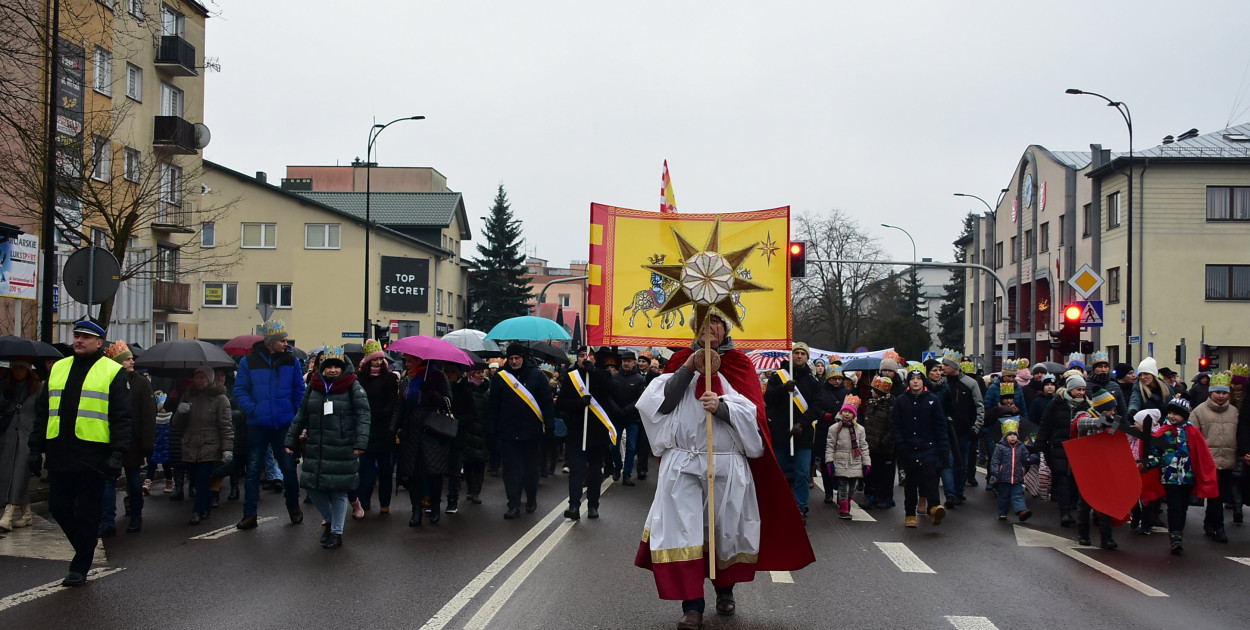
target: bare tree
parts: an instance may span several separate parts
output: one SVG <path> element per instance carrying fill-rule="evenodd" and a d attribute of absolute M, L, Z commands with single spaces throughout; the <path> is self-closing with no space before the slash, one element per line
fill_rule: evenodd
<path fill-rule="evenodd" d="M 822 347 L 850 349 L 859 338 L 870 302 L 868 298 L 873 287 L 891 275 L 888 267 L 857 262 L 824 264 L 808 264 L 806 277 L 795 280 L 793 305 L 796 335 Z M 808 242 L 808 257 L 815 259 L 837 259 L 857 261 L 879 259 L 883 256 L 876 240 L 865 232 L 856 220 L 843 210 L 835 209 L 822 216 L 803 213 L 797 217 L 797 238 Z"/>
<path fill-rule="evenodd" d="M 104 41 L 114 59 L 122 60 L 150 54 L 162 35 L 160 21 L 151 17 L 136 22 L 139 27 L 100 33 L 100 25 L 112 23 L 101 12 L 124 10 L 120 1 L 115 10 L 92 0 L 63 0 L 57 38 L 52 38 L 49 3 L 38 0 L 6 0 L 0 11 L 0 214 L 24 218 L 34 225 L 42 224 L 47 188 L 45 173 L 50 159 L 56 162 L 54 221 L 63 243 L 76 247 L 93 244 L 108 248 L 122 265 L 121 280 L 177 279 L 173 275 L 196 274 L 211 275 L 238 263 L 238 256 L 219 255 L 234 248 L 205 249 L 187 246 L 198 242 L 205 225 L 217 222 L 238 200 L 202 203 L 211 198 L 199 194 L 203 161 L 197 156 L 183 156 L 151 144 L 147 137 L 134 142 L 148 150 L 121 146 L 119 141 L 131 129 L 141 108 L 125 97 L 126 73 L 108 73 L 111 85 L 99 86 L 99 75 L 87 75 L 85 60 L 93 53 L 72 43 Z M 60 65 L 60 82 L 83 80 L 81 103 L 51 92 L 57 103 L 58 144 L 49 151 L 47 118 L 49 93 L 45 72 L 54 58 Z M 170 238 L 151 249 L 137 249 L 137 237 L 154 225 L 165 226 Z M 100 306 L 99 319 L 110 321 L 113 305 L 111 299 Z M 97 94 L 90 87 L 113 92 L 112 99 Z"/>

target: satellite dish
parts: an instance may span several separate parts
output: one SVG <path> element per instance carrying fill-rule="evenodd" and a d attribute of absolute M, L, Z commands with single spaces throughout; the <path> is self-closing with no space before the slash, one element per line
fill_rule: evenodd
<path fill-rule="evenodd" d="M 98 305 L 111 298 L 116 294 L 120 283 L 120 265 L 111 252 L 103 248 L 94 246 L 75 251 L 66 261 L 63 271 L 63 282 L 67 291 L 73 299 L 83 304 Z"/>
<path fill-rule="evenodd" d="M 194 126 L 195 131 L 194 134 L 196 146 L 197 149 L 203 149 L 208 145 L 211 139 L 211 134 L 209 128 L 202 123 L 195 123 Z"/>

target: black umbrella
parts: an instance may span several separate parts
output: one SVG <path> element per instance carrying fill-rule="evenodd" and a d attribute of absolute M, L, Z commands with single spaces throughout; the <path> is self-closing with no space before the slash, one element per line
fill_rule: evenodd
<path fill-rule="evenodd" d="M 578 313 L 575 318 L 574 327 L 572 333 L 572 347 L 576 349 L 583 345 L 582 340 L 583 340 L 581 320 L 580 319 L 580 313 Z"/>
<path fill-rule="evenodd" d="M 564 351 L 546 342 L 531 342 L 528 344 L 531 354 L 535 357 L 554 364 L 565 364 L 569 363 L 568 354 Z"/>
<path fill-rule="evenodd" d="M 47 343 L 11 335 L 0 336 L 0 358 L 30 357 L 36 359 L 61 359 L 64 355 L 58 349 Z"/>
<path fill-rule="evenodd" d="M 293 346 L 289 346 L 289 350 L 299 359 L 301 363 L 306 365 L 308 362 L 308 354 L 304 351 L 300 349 Z"/>
<path fill-rule="evenodd" d="M 486 369 L 487 364 L 481 356 L 475 352 L 467 350 L 464 351 L 473 360 L 472 369 Z"/>
<path fill-rule="evenodd" d="M 236 368 L 235 362 L 222 348 L 202 341 L 191 339 L 184 339 L 159 343 L 144 352 L 142 357 L 136 360 L 135 367 L 152 370 L 171 371 L 182 371 L 193 370 L 200 367 L 223 368 Z"/>
<path fill-rule="evenodd" d="M 875 370 L 880 369 L 881 357 L 863 356 L 851 358 L 845 361 L 842 366 L 843 371 L 852 371 Z"/>
<path fill-rule="evenodd" d="M 358 343 L 348 343 L 343 345 L 344 353 L 349 360 L 350 363 L 359 364 L 363 359 L 365 355 L 362 344 Z"/>

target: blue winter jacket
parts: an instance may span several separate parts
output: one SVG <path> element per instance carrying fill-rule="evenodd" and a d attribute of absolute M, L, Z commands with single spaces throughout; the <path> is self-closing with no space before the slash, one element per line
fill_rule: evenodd
<path fill-rule="evenodd" d="M 984 399 L 984 403 L 987 410 L 999 405 L 1003 404 L 1001 390 L 1001 381 L 995 381 L 987 390 Z M 1025 401 L 1025 397 L 1023 393 L 1023 388 L 1017 384 L 1014 393 L 1013 400 L 1017 408 L 1022 419 L 1029 419 L 1028 417 L 1030 410 Z"/>
<path fill-rule="evenodd" d="M 281 429 L 291 424 L 301 403 L 306 388 L 301 362 L 291 351 L 275 356 L 263 346 L 263 342 L 257 342 L 252 351 L 240 362 L 233 391 L 235 399 L 246 415 L 248 425 L 274 429 Z"/>
<path fill-rule="evenodd" d="M 1018 484 L 1023 483 L 1025 474 L 1033 463 L 1031 458 L 1036 456 L 1030 455 L 1023 441 L 1017 441 L 1014 448 L 1003 438 L 996 447 L 992 457 L 989 471 L 998 483 Z"/>

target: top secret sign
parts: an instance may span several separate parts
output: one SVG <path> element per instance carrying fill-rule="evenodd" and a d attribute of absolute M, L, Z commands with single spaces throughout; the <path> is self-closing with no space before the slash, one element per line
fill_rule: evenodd
<path fill-rule="evenodd" d="M 385 311 L 427 313 L 429 309 L 429 260 L 422 258 L 410 258 L 381 256 L 380 308 Z"/>

